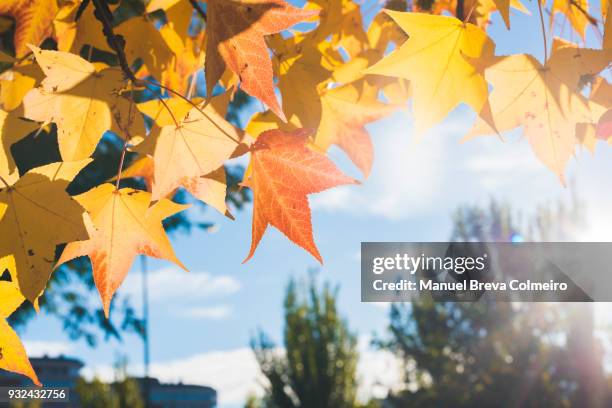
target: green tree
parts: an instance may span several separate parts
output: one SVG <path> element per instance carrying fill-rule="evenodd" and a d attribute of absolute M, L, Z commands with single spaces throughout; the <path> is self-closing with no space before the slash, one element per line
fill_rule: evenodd
<path fill-rule="evenodd" d="M 80 406 L 87 408 L 144 408 L 145 404 L 142 397 L 140 388 L 137 381 L 127 375 L 127 359 L 124 357 L 118 357 L 114 365 L 115 381 L 111 384 L 107 384 L 96 378 L 89 382 L 81 378 L 77 381 L 76 392 Z"/>
<path fill-rule="evenodd" d="M 395 353 L 405 363 L 404 388 L 390 395 L 386 402 L 393 407 L 465 407 L 498 405 L 504 407 L 555 407 L 578 406 L 598 407 L 607 406 L 600 355 L 596 353 L 597 343 L 593 336 L 593 314 L 590 305 L 530 303 L 499 303 L 485 299 L 472 303 L 436 302 L 429 298 L 423 298 L 409 304 L 393 304 L 390 311 L 389 338 L 376 344 Z M 509 206 L 493 201 L 485 208 L 474 206 L 462 206 L 453 215 L 454 225 L 452 241 L 505 242 L 519 240 L 571 240 L 584 226 L 584 208 L 574 196 L 570 204 L 559 203 L 555 206 L 541 206 L 533 217 L 523 218 Z"/>
<path fill-rule="evenodd" d="M 326 284 L 320 290 L 312 275 L 309 281 L 299 286 L 294 279 L 288 285 L 284 304 L 285 314 L 284 345 L 286 350 L 282 351 L 262 332 L 251 342 L 261 369 L 268 381 L 266 394 L 262 401 L 249 400 L 250 407 L 285 408 L 352 408 L 358 406 L 356 399 L 357 384 L 356 373 L 358 358 L 355 335 L 349 330 L 346 321 L 341 318 L 337 311 L 336 302 L 338 289 Z"/>

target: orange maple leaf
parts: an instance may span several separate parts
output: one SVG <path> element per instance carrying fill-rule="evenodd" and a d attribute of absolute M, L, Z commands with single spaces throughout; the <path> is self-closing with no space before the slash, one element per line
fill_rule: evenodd
<path fill-rule="evenodd" d="M 16 57 L 19 58 L 28 54 L 31 50 L 26 46 L 29 44 L 39 45 L 45 38 L 51 34 L 53 20 L 58 12 L 58 8 L 56 0 L 4 0 L 0 2 L 0 15 L 7 15 L 11 17 L 15 20 L 15 34 L 14 38 Z"/>
<path fill-rule="evenodd" d="M 322 263 L 322 258 L 314 242 L 312 229 L 310 209 L 307 198 L 307 194 L 316 193 L 343 184 L 359 184 L 356 180 L 345 175 L 337 169 L 333 162 L 323 154 L 314 151 L 305 146 L 311 132 L 303 129 L 287 132 L 276 129 L 263 132 L 257 139 L 251 149 L 251 174 L 244 184 L 254 191 L 254 201 L 252 231 L 252 240 L 250 252 L 244 262 L 248 261 L 253 255 L 268 225 L 276 227 L 292 241 L 306 250 Z"/>
<path fill-rule="evenodd" d="M 126 277 L 136 255 L 143 254 L 161 259 L 166 259 L 185 269 L 181 262 L 177 259 L 162 225 L 162 220 L 189 207 L 163 199 L 151 205 L 151 193 L 129 188 L 115 190 L 115 186 L 106 183 L 74 198 L 90 213 L 91 219 L 86 219 L 86 226 L 90 236 L 89 240 L 72 242 L 67 245 L 58 261 L 57 266 L 81 256 L 89 256 L 92 264 L 94 280 L 102 299 L 105 313 L 108 318 L 112 297 Z"/>
<path fill-rule="evenodd" d="M 318 14 L 318 11 L 306 11 L 289 5 L 282 0 L 209 0 L 207 4 L 208 17 L 206 30 L 207 44 L 205 68 L 207 95 L 212 95 L 213 88 L 223 74 L 226 66 L 239 77 L 242 90 L 259 99 L 285 121 L 284 115 L 274 93 L 272 62 L 263 36 L 281 32 L 300 22 Z"/>

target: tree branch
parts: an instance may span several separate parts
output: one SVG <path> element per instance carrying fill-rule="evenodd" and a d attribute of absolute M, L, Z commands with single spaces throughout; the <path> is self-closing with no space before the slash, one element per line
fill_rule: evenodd
<path fill-rule="evenodd" d="M 465 1 L 463 0 L 457 0 L 456 11 L 455 10 L 456 18 L 462 21 L 464 21 L 465 11 Z"/>
<path fill-rule="evenodd" d="M 92 0 L 94 7 L 94 16 L 103 24 L 103 32 L 108 44 L 115 52 L 119 61 L 119 64 L 126 77 L 132 81 L 136 81 L 135 75 L 130 66 L 125 53 L 125 41 L 122 36 L 117 35 L 114 33 L 112 21 L 113 21 L 113 16 L 106 0 Z"/>
<path fill-rule="evenodd" d="M 205 21 L 207 20 L 207 16 L 206 13 L 197 0 L 189 0 L 190 3 L 203 20 Z"/>

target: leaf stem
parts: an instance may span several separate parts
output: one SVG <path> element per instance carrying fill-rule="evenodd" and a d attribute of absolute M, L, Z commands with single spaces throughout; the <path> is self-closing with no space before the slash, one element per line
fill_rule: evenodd
<path fill-rule="evenodd" d="M 126 137 L 126 139 L 122 149 L 120 161 L 118 166 L 117 177 L 116 176 L 115 190 L 117 191 L 119 190 L 119 186 L 121 179 L 122 171 L 124 163 L 128 145 L 128 141 Z"/>
<path fill-rule="evenodd" d="M 0 177 L 0 181 L 2 181 L 2 183 L 7 187 L 5 188 L 10 188 L 10 186 L 6 180 L 1 176 Z"/>
<path fill-rule="evenodd" d="M 547 42 L 545 25 L 543 15 L 541 0 L 536 0 L 538 5 L 538 9 L 540 20 L 542 35 L 543 39 L 544 55 L 544 65 L 545 65 L 548 59 L 548 47 Z"/>

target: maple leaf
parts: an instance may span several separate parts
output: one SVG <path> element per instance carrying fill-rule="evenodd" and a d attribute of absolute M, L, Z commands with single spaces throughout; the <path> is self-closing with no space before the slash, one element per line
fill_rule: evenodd
<path fill-rule="evenodd" d="M 189 207 L 163 199 L 151 205 L 151 193 L 129 188 L 116 190 L 114 185 L 106 183 L 75 197 L 75 198 L 87 211 L 91 219 L 86 224 L 90 236 L 88 240 L 68 243 L 56 265 L 60 265 L 81 256 L 88 256 L 91 261 L 95 283 L 101 297 L 106 316 L 109 316 L 110 306 L 113 295 L 126 277 L 135 257 L 140 254 L 170 261 L 186 270 L 182 263 L 177 259 L 162 225 L 162 220 Z"/>
<path fill-rule="evenodd" d="M 194 73 L 203 67 L 205 54 L 197 44 L 201 42 L 201 34 L 198 38 L 182 37 L 175 30 L 175 24 L 169 23 L 159 29 L 160 34 L 171 50 L 174 54 L 169 64 L 162 73 L 161 78 L 162 84 L 177 92 L 189 95 L 193 92 L 197 78 Z"/>
<path fill-rule="evenodd" d="M 176 118 L 178 122 L 167 122 L 169 118 L 158 116 L 156 120 L 162 124 L 161 128 L 154 129 L 148 139 L 135 149 L 142 154 L 150 154 L 154 161 L 154 179 L 152 191 L 153 201 L 169 196 L 179 187 L 184 187 L 197 198 L 211 205 L 222 213 L 228 215 L 225 200 L 226 187 L 223 163 L 230 158 L 244 136 L 244 132 L 227 122 L 215 106 L 226 105 L 229 100 L 229 92 L 213 98 L 211 102 L 202 108 L 190 106 L 185 116 Z M 184 102 L 174 98 L 164 103 L 173 111 L 185 111 L 186 106 Z M 139 107 L 149 109 L 150 105 Z"/>
<path fill-rule="evenodd" d="M 278 86 L 283 96 L 283 111 L 290 121 L 299 127 L 314 127 L 320 120 L 322 110 L 320 100 L 320 96 L 326 85 L 331 80 L 333 69 L 343 61 L 340 54 L 327 42 L 311 45 L 311 39 L 301 35 L 297 35 L 283 40 L 282 36 L 274 36 L 270 38 L 269 42 L 274 51 L 273 61 L 279 78 Z"/>
<path fill-rule="evenodd" d="M 0 74 L 0 99 L 3 109 L 7 111 L 12 111 L 21 106 L 24 96 L 42 80 L 44 76 L 41 69 L 36 63 L 26 60 L 19 64 L 14 66 Z"/>
<path fill-rule="evenodd" d="M 248 261 L 253 255 L 268 225 L 276 227 L 292 241 L 307 251 L 322 263 L 322 259 L 313 239 L 310 210 L 307 195 L 325 190 L 343 184 L 357 184 L 357 181 L 341 173 L 327 157 L 306 147 L 310 131 L 299 129 L 293 132 L 287 132 L 279 130 L 270 130 L 259 135 L 251 150 L 251 170 L 250 177 L 243 183 L 252 189 L 254 194 L 253 206 L 252 240 L 250 251 L 244 262 Z"/>
<path fill-rule="evenodd" d="M 120 95 L 126 83 L 120 69 L 96 66 L 74 54 L 56 51 L 47 51 L 33 48 L 36 59 L 46 75 L 40 87 L 30 91 L 24 98 L 24 115 L 29 119 L 45 123 L 56 123 L 58 130 L 58 143 L 62 159 L 70 161 L 84 159 L 92 154 L 104 132 L 111 130 L 123 137 L 143 137 L 145 129 L 143 118 L 139 115 L 136 108 L 130 109 L 131 102 Z"/>
<path fill-rule="evenodd" d="M 564 184 L 564 170 L 567 162 L 572 155 L 577 141 L 575 132 L 577 123 L 588 123 L 593 121 L 597 105 L 588 102 L 584 97 L 576 92 L 582 74 L 592 75 L 604 67 L 609 59 L 602 51 L 577 49 L 567 47 L 556 51 L 544 66 L 533 57 L 524 54 L 501 57 L 486 72 L 486 77 L 493 87 L 493 91 L 489 98 L 497 129 L 502 132 L 523 125 L 523 131 L 537 157 L 558 176 Z M 495 133 L 491 126 L 479 119 L 469 133 L 468 138 L 479 135 Z"/>
<path fill-rule="evenodd" d="M 510 9 L 513 8 L 526 14 L 530 14 L 529 10 L 518 0 L 468 0 L 465 5 L 464 10 L 472 10 L 469 22 L 477 25 L 483 28 L 487 27 L 490 23 L 490 16 L 494 11 L 498 11 L 502 17 L 506 28 L 510 29 Z"/>
<path fill-rule="evenodd" d="M 134 62 L 140 59 L 146 69 L 147 73 L 161 81 L 163 72 L 171 66 L 174 55 L 157 28 L 153 23 L 146 18 L 135 17 L 124 22 L 115 29 L 115 33 L 124 37 L 125 41 L 125 53 L 129 61 Z"/>
<path fill-rule="evenodd" d="M 391 42 L 397 45 L 404 43 L 407 40 L 408 36 L 393 20 L 387 13 L 380 13 L 375 16 L 367 30 L 367 35 L 369 46 L 373 49 L 379 50 L 379 52 L 384 52 Z"/>
<path fill-rule="evenodd" d="M 589 100 L 608 109 L 599 119 L 596 125 L 594 137 L 603 140 L 609 140 L 612 136 L 612 84 L 602 77 L 598 77 L 594 80 Z"/>
<path fill-rule="evenodd" d="M 367 73 L 410 79 L 416 132 L 419 136 L 432 126 L 440 121 L 452 110 L 462 102 L 466 103 L 487 121 L 492 124 L 487 102 L 488 88 L 483 76 L 482 69 L 471 64 L 469 59 L 477 59 L 484 63 L 492 58 L 495 46 L 483 30 L 472 24 L 466 23 L 452 17 L 390 11 L 386 12 L 410 37 L 395 51 L 368 69 Z"/>
<path fill-rule="evenodd" d="M 0 175 L 7 175 L 14 172 L 15 168 L 15 163 L 9 149 L 13 144 L 38 128 L 38 124 L 20 119 L 17 115 L 0 110 L 0 138 L 1 142 L 0 153 Z"/>
<path fill-rule="evenodd" d="M 272 64 L 264 38 L 266 35 L 278 33 L 317 14 L 317 11 L 305 11 L 289 5 L 284 0 L 209 0 L 207 4 L 208 18 L 206 28 L 207 43 L 205 68 L 207 95 L 212 95 L 213 88 L 221 77 L 226 66 L 239 77 L 241 89 L 259 99 L 280 117 L 285 118 L 274 93 Z"/>
<path fill-rule="evenodd" d="M 354 86 L 347 85 L 325 92 L 321 97 L 321 102 L 323 107 L 321 120 L 314 136 L 314 145 L 325 152 L 333 144 L 338 145 L 349 157 L 361 171 L 367 178 L 371 170 L 373 159 L 373 148 L 370 136 L 364 126 L 367 124 L 383 118 L 397 110 L 397 106 L 387 105 L 373 98 L 360 99 L 359 91 Z"/>
<path fill-rule="evenodd" d="M 7 15 L 13 18 L 16 24 L 15 29 L 14 42 L 16 57 L 20 58 L 26 55 L 30 52 L 28 44 L 40 45 L 44 39 L 51 34 L 52 22 L 58 10 L 58 8 L 56 0 L 3 0 L 0 4 L 0 15 Z"/>
<path fill-rule="evenodd" d="M 0 281 L 0 320 L 0 353 L 0 369 L 6 370 L 29 377 L 36 386 L 42 386 L 28 358 L 24 347 L 17 334 L 9 325 L 6 320 L 25 300 L 14 283 L 6 281 Z"/>
<path fill-rule="evenodd" d="M 320 16 L 320 23 L 315 33 L 314 42 L 325 42 L 328 37 L 332 37 L 330 41 L 334 46 L 342 47 L 347 54 L 352 57 L 357 55 L 363 51 L 368 42 L 359 5 L 350 0 L 310 0 L 305 8 L 317 10 Z"/>
<path fill-rule="evenodd" d="M 163 10 L 167 17 L 168 23 L 177 34 L 182 37 L 187 35 L 194 11 L 193 6 L 188 0 L 153 0 L 146 5 L 146 12 L 149 13 L 159 10 Z"/>
<path fill-rule="evenodd" d="M 82 0 L 68 0 L 62 4 L 53 22 L 54 31 L 57 42 L 57 49 L 60 51 L 71 51 L 78 55 L 85 45 L 89 45 L 103 51 L 114 52 L 109 46 L 105 37 L 102 32 L 102 25 L 98 19 L 94 16 L 94 7 L 90 4 L 83 9 L 77 20 L 77 13 L 82 6 Z M 115 9 L 117 5 L 108 5 L 111 10 Z"/>
<path fill-rule="evenodd" d="M 56 245 L 88 237 L 82 218 L 83 208 L 68 195 L 65 191 L 69 183 L 91 160 L 84 161 L 56 163 L 32 169 L 19 179 L 17 173 L 10 175 L 2 175 L 3 185 L 0 191 L 0 208 L 4 209 L 4 214 L 0 220 L 0 257 L 13 257 L 15 269 L 10 271 L 21 292 L 30 302 L 34 303 L 43 290 L 50 276 L 55 259 Z"/>
<path fill-rule="evenodd" d="M 588 13 L 589 5 L 587 0 L 553 0 L 551 8 L 550 19 L 550 25 L 553 26 L 555 15 L 560 14 L 564 15 L 570 24 L 584 40 L 586 33 L 586 28 L 590 22 Z M 537 0 L 543 2 L 545 0 Z"/>

